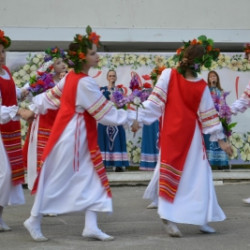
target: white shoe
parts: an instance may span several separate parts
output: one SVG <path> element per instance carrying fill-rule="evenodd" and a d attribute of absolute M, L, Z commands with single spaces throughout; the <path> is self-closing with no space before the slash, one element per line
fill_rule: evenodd
<path fill-rule="evenodd" d="M 1 221 L 0 226 L 0 232 L 5 232 L 13 230 L 3 221 Z"/>
<path fill-rule="evenodd" d="M 92 231 L 84 230 L 82 234 L 83 237 L 86 238 L 90 238 L 102 241 L 113 241 L 114 239 L 114 237 L 109 235 L 105 233 L 100 230 L 96 231 Z"/>
<path fill-rule="evenodd" d="M 250 197 L 242 200 L 244 204 L 245 203 L 246 204 L 250 204 Z"/>
<path fill-rule="evenodd" d="M 216 230 L 215 229 L 211 227 L 206 224 L 204 226 L 203 224 L 200 228 L 200 231 L 203 233 L 211 234 L 216 233 Z"/>
<path fill-rule="evenodd" d="M 182 237 L 182 234 L 175 223 L 169 221 L 163 220 L 164 227 L 167 233 L 172 237 Z"/>
<path fill-rule="evenodd" d="M 26 229 L 27 229 L 34 241 L 42 242 L 44 241 L 48 241 L 48 237 L 47 239 L 42 233 L 40 229 L 41 228 L 36 228 L 32 226 L 30 221 L 28 218 L 23 224 Z"/>
<path fill-rule="evenodd" d="M 147 209 L 157 209 L 158 207 L 155 202 L 150 203 L 147 207 Z"/>
<path fill-rule="evenodd" d="M 45 214 L 42 216 L 47 217 L 57 217 L 57 214 L 51 213 L 49 214 Z"/>

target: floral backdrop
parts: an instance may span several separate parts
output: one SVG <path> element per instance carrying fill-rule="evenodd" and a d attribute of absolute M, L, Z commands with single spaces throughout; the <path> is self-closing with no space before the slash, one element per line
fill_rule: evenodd
<path fill-rule="evenodd" d="M 147 77 L 155 66 L 160 66 L 175 67 L 176 65 L 173 59 L 173 53 L 100 53 L 100 60 L 97 68 L 90 71 L 90 75 L 94 77 L 101 87 L 107 84 L 106 76 L 108 69 L 115 69 L 118 77 L 117 84 L 123 84 L 128 94 L 130 90 L 128 88 L 132 73 L 137 75 L 141 84 L 151 82 Z M 240 96 L 250 79 L 250 63 L 244 57 L 244 53 L 221 53 L 217 62 L 214 62 L 211 69 L 216 70 L 220 77 L 222 87 L 227 91 L 231 91 L 227 100 L 229 105 Z M 13 78 L 17 86 L 21 87 L 28 82 L 31 77 L 35 75 L 37 70 L 42 65 L 44 54 L 39 52 L 30 53 L 22 52 L 8 52 L 7 57 L 7 64 L 12 72 Z M 241 164 L 250 161 L 250 114 L 249 110 L 242 114 L 238 115 L 232 118 L 238 124 L 234 129 L 234 133 L 229 139 L 234 147 L 234 155 L 231 164 Z M 138 164 L 140 160 L 141 131 L 137 131 L 135 139 L 127 129 L 127 147 L 131 162 L 131 164 Z M 24 140 L 27 129 L 27 124 L 22 121 L 22 135 Z M 208 71 L 205 67 L 200 77 L 206 79 Z M 21 103 L 22 106 L 28 106 L 28 101 Z"/>

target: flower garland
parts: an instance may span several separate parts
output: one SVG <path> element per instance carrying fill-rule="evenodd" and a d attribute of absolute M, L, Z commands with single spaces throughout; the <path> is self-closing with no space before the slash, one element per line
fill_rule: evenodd
<path fill-rule="evenodd" d="M 86 58 L 87 50 L 92 48 L 92 44 L 94 44 L 98 46 L 100 46 L 100 36 L 98 35 L 94 32 L 92 32 L 92 28 L 90 26 L 86 26 L 86 31 L 87 35 L 83 35 L 77 34 L 75 35 L 73 43 L 72 42 L 71 47 L 68 52 L 69 63 L 74 69 L 76 73 L 79 73 L 82 69 L 83 64 L 86 63 Z M 72 45 L 76 45 L 75 47 Z"/>
<path fill-rule="evenodd" d="M 150 77 L 152 81 L 154 86 L 156 85 L 157 81 L 159 76 L 161 75 L 162 71 L 166 69 L 166 66 L 160 66 L 162 67 L 156 66 L 153 70 L 150 75 Z"/>
<path fill-rule="evenodd" d="M 5 47 L 3 48 L 8 48 L 11 44 L 11 39 L 7 36 L 4 35 L 4 31 L 0 29 L 0 44 L 1 44 Z"/>
<path fill-rule="evenodd" d="M 49 48 L 45 50 L 45 54 L 46 54 L 44 58 L 44 62 L 47 62 L 55 58 L 57 59 L 58 58 L 66 59 L 66 55 L 63 49 L 56 47 L 52 47 L 54 48 Z"/>
<path fill-rule="evenodd" d="M 232 159 L 238 159 L 239 157 L 244 161 L 250 161 L 250 132 L 247 132 L 243 134 L 237 133 L 233 133 L 229 138 L 229 140 L 233 147 L 233 154 L 231 158 Z"/>
<path fill-rule="evenodd" d="M 212 65 L 212 62 L 217 60 L 220 53 L 220 50 L 216 48 L 213 48 L 214 44 L 212 39 L 208 39 L 205 35 L 201 35 L 196 39 L 191 40 L 193 41 L 183 42 L 184 44 L 185 45 L 176 50 L 176 55 L 174 55 L 173 59 L 177 62 L 183 61 L 183 57 L 186 50 L 190 45 L 194 45 L 201 44 L 205 51 L 205 53 L 202 58 L 195 58 L 194 63 L 194 65 L 191 65 L 190 68 L 195 76 L 197 76 L 197 74 L 201 72 L 201 68 L 203 65 L 208 69 L 210 69 Z M 185 75 L 185 70 L 180 67 L 177 67 L 178 72 L 183 75 Z"/>
<path fill-rule="evenodd" d="M 246 58 L 249 53 L 250 55 L 250 43 L 249 43 L 245 44 L 245 45 L 243 49 L 243 50 L 244 51 Z"/>

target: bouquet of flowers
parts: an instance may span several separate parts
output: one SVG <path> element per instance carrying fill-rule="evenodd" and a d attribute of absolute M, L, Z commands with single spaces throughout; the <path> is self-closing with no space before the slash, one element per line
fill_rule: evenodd
<path fill-rule="evenodd" d="M 226 98 L 230 92 L 222 92 L 224 93 L 220 96 L 216 95 L 215 93 L 211 93 L 212 95 L 213 100 L 221 122 L 223 126 L 225 135 L 228 137 L 231 136 L 232 132 L 232 128 L 236 126 L 237 124 L 236 122 L 232 123 L 231 122 L 231 112 L 230 108 L 227 104 L 226 102 Z"/>
<path fill-rule="evenodd" d="M 122 89 L 124 89 L 123 85 L 119 84 L 121 85 L 117 85 L 117 86 L 113 92 L 111 97 L 111 101 L 114 103 L 117 108 L 122 108 L 127 109 L 127 105 L 130 101 L 128 97 L 124 95 L 124 90 Z"/>
<path fill-rule="evenodd" d="M 34 96 L 44 92 L 49 89 L 55 86 L 55 84 L 53 80 L 53 75 L 49 73 L 43 73 L 43 74 L 38 76 L 38 77 L 35 76 L 30 79 L 29 87 L 28 89 L 32 94 Z"/>

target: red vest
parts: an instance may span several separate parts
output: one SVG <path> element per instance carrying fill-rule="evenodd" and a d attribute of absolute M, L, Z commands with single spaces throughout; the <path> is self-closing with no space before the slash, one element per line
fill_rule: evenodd
<path fill-rule="evenodd" d="M 46 146 L 42 157 L 42 161 L 44 161 L 50 153 L 66 127 L 75 114 L 75 107 L 78 83 L 80 79 L 88 75 L 81 73 L 77 74 L 72 71 L 66 77 L 65 84 L 61 98 L 61 106 L 58 113 L 54 124 L 48 142 Z M 82 114 L 84 117 L 87 133 L 87 140 L 89 152 L 90 152 L 91 160 L 98 175 L 102 184 L 106 190 L 109 197 L 111 197 L 111 192 L 104 165 L 103 164 L 102 158 L 97 141 L 97 131 L 96 120 L 86 111 Z M 79 151 L 78 144 L 76 141 L 75 146 L 75 150 L 74 161 L 74 169 L 77 170 L 79 166 L 78 158 L 78 154 L 82 154 Z M 32 192 L 33 194 L 36 190 L 37 186 L 38 178 L 34 185 Z M 77 139 L 80 135 L 77 133 L 75 139 L 77 141 Z M 76 133 L 78 131 L 76 127 Z"/>
<path fill-rule="evenodd" d="M 192 140 L 198 118 L 197 114 L 199 106 L 206 84 L 205 80 L 201 80 L 197 82 L 192 82 L 187 80 L 173 68 L 171 75 L 167 96 L 167 102 L 166 102 L 162 128 L 161 133 L 161 147 L 161 163 L 160 172 L 159 191 L 159 195 L 172 203 L 176 194 L 186 159 Z"/>
<path fill-rule="evenodd" d="M 21 130 L 20 121 L 10 121 L 5 124 L 0 124 L 0 129 L 3 141 L 8 157 L 12 171 L 12 181 L 13 185 L 16 185 L 24 183 L 24 171 L 22 154 L 21 137 Z M 10 79 L 8 80 L 0 78 L 0 88 L 2 100 L 2 106 L 8 106 L 17 105 L 16 89 L 15 84 L 7 67 L 3 66 L 3 68 L 8 72 Z"/>

